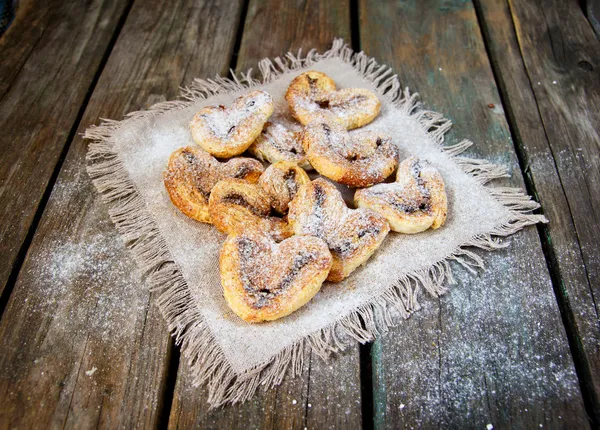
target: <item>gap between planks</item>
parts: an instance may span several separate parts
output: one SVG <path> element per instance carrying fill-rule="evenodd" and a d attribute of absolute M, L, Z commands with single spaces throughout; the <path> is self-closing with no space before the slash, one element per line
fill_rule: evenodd
<path fill-rule="evenodd" d="M 102 58 L 86 92 L 85 96 L 71 127 L 64 145 L 60 153 L 55 166 L 43 193 L 26 236 L 21 245 L 10 273 L 5 287 L 0 296 L 0 321 L 4 313 L 5 309 L 15 285 L 22 266 L 40 221 L 45 210 L 49 199 L 70 148 L 87 106 L 101 74 L 106 64 L 133 4 L 135 0 L 129 0 L 118 20 L 116 27 L 108 43 Z"/>
<path fill-rule="evenodd" d="M 598 397 L 591 383 L 592 377 L 589 364 L 584 351 L 581 337 L 578 332 L 574 318 L 574 312 L 562 284 L 562 278 L 559 267 L 557 254 L 553 246 L 548 226 L 544 224 L 537 224 L 537 229 L 559 310 L 569 345 L 586 411 L 596 425 L 600 425 L 600 423 L 595 421 L 594 405 L 598 403 Z M 490 47 L 491 37 L 486 19 L 482 10 L 481 0 L 473 0 L 478 23 L 482 31 L 482 36 L 495 81 L 498 88 L 502 104 L 506 109 L 506 117 L 510 132 L 513 139 L 515 152 L 523 175 L 528 194 L 533 196 L 539 202 L 537 189 L 529 168 L 529 155 L 518 132 L 512 101 L 508 95 L 505 81 L 501 78 L 501 73 L 498 69 L 498 60 Z M 517 40 L 514 22 L 511 18 L 510 26 L 512 32 Z M 535 95 L 530 77 L 528 76 L 531 92 Z M 519 51 L 520 58 L 523 63 L 522 51 Z M 544 125 L 544 132 L 547 132 Z"/>
<path fill-rule="evenodd" d="M 370 430 L 374 428 L 374 418 L 375 420 L 373 397 L 374 390 L 372 373 L 373 369 L 372 356 L 372 351 L 373 342 L 359 345 L 360 374 L 361 394 L 361 408 L 362 428 L 366 430 Z M 360 23 L 359 4 L 358 0 L 350 0 L 349 6 L 351 39 L 350 43 L 351 47 L 354 52 L 361 52 L 360 33 Z M 364 328 L 364 323 L 361 318 L 361 322 Z"/>

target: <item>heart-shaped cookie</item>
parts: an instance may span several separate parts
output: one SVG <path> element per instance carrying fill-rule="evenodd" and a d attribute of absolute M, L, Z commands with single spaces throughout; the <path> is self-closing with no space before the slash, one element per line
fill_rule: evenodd
<path fill-rule="evenodd" d="M 367 261 L 382 243 L 389 231 L 389 226 L 384 217 L 369 209 L 349 209 L 346 205 L 339 190 L 330 182 L 321 177 L 311 182 L 302 186 L 296 196 L 289 205 L 288 219 L 296 235 L 307 235 L 321 238 L 326 242 L 333 256 L 333 264 L 327 279 L 331 281 L 340 281 L 345 278 L 360 265 Z"/>
<path fill-rule="evenodd" d="M 209 213 L 212 222 L 219 231 L 229 234 L 240 232 L 252 227 L 262 230 L 278 241 L 291 236 L 293 232 L 287 222 L 281 218 L 270 216 L 271 210 L 270 200 L 267 194 L 257 185 L 244 180 L 236 179 L 224 179 L 216 184 L 211 193 L 209 200 Z"/>
<path fill-rule="evenodd" d="M 272 321 L 290 314 L 304 305 L 318 292 L 332 265 L 332 258 L 325 242 L 319 238 L 307 236 L 295 236 L 285 240 L 278 244 L 266 233 L 249 227 L 243 232 L 229 235 L 222 248 L 220 255 L 220 270 L 224 296 L 229 306 L 239 317 L 248 322 Z"/>
<path fill-rule="evenodd" d="M 369 123 L 380 113 L 381 104 L 375 93 L 363 88 L 348 88 L 336 91 L 336 84 L 330 77 L 323 73 L 315 71 L 308 71 L 298 76 L 290 83 L 285 96 L 293 116 L 305 126 L 316 119 L 322 119 L 337 122 L 347 129 L 357 128 Z"/>
<path fill-rule="evenodd" d="M 363 130 L 350 134 L 340 124 L 316 121 L 307 126 L 304 133 L 303 144 L 311 164 L 320 174 L 337 182 L 353 187 L 365 187 L 382 182 L 393 172 L 397 165 L 398 151 L 388 135 L 378 132 Z"/>
<path fill-rule="evenodd" d="M 286 126 L 276 123 L 267 122 L 262 131 L 248 149 L 249 152 L 260 160 L 275 163 L 281 161 L 289 161 L 297 164 L 304 169 L 310 170 L 313 167 L 308 162 L 302 144 L 302 132 L 289 130 Z"/>
<path fill-rule="evenodd" d="M 261 132 L 265 123 L 273 112 L 273 101 L 271 95 L 265 91 L 259 90 L 250 92 L 237 98 L 228 108 L 224 106 L 208 106 L 199 111 L 193 118 L 190 124 L 190 128 L 193 139 L 201 148 L 218 157 L 227 158 L 240 154 L 247 149 Z"/>
<path fill-rule="evenodd" d="M 397 174 L 396 182 L 392 183 L 379 184 L 372 187 L 359 190 L 355 193 L 355 202 L 358 207 L 372 209 L 379 213 L 387 219 L 393 231 L 409 234 L 421 232 L 429 228 L 436 229 L 442 226 L 446 219 L 448 207 L 444 181 L 439 172 L 427 161 L 415 157 L 411 157 L 400 163 Z"/>
<path fill-rule="evenodd" d="M 208 211 L 208 201 L 212 188 L 221 180 L 227 178 L 238 178 L 254 183 L 258 180 L 264 169 L 259 161 L 249 158 L 237 158 L 224 162 L 220 162 L 197 146 L 187 146 L 174 151 L 170 157 L 168 166 L 163 175 L 165 187 L 173 204 L 182 212 L 189 217 L 199 221 L 210 223 L 210 219 Z"/>
<path fill-rule="evenodd" d="M 303 169 L 293 162 L 287 161 L 280 161 L 269 166 L 261 176 L 257 184 L 266 192 L 269 197 L 271 202 L 271 206 L 279 213 L 283 215 L 287 214 L 289 202 L 295 197 L 300 187 L 311 181 L 308 175 Z"/>

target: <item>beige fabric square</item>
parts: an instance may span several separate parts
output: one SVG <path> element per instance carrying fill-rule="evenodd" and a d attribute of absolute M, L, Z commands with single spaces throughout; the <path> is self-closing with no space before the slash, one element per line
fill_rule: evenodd
<path fill-rule="evenodd" d="M 466 140 L 453 146 L 443 146 L 443 136 L 451 124 L 439 114 L 419 109 L 416 95 L 403 90 L 390 69 L 361 54 L 354 54 L 337 39 L 331 50 L 322 55 L 312 51 L 303 60 L 288 54 L 287 59 L 263 60 L 259 65 L 264 79 L 257 81 L 244 74 L 241 80 L 198 80 L 184 92 L 185 100 L 162 103 L 145 112 L 135 112 L 122 121 L 108 121 L 87 131 L 86 137 L 92 140 L 89 151 L 89 173 L 108 204 L 113 219 L 153 287 L 162 291 L 159 304 L 199 383 L 209 383 L 209 402 L 213 405 L 248 400 L 260 385 L 269 387 L 280 382 L 284 375 L 299 373 L 307 347 L 323 357 L 353 341 L 368 341 L 418 309 L 418 294 L 422 288 L 434 295 L 443 294 L 451 280 L 449 260 L 454 259 L 467 266 L 482 266 L 481 258 L 465 248 L 471 246 L 492 250 L 503 245 L 493 236 L 506 236 L 544 218 L 530 213 L 539 206 L 517 189 L 485 187 L 489 180 L 505 175 L 504 169 L 485 161 L 456 157 L 472 143 Z M 415 235 L 391 233 L 375 255 L 347 279 L 337 284 L 325 283 L 319 293 L 304 307 L 286 318 L 271 323 L 247 324 L 230 311 L 223 297 L 218 264 L 219 251 L 225 237 L 213 227 L 187 218 L 172 205 L 163 185 L 162 175 L 170 155 L 175 149 L 192 143 L 188 125 L 193 115 L 204 106 L 230 103 L 250 87 L 262 88 L 272 94 L 276 109 L 271 120 L 294 124 L 283 96 L 291 80 L 305 70 L 318 70 L 332 77 L 339 88 L 358 87 L 370 89 L 379 95 L 382 103 L 381 114 L 365 128 L 388 132 L 400 149 L 401 159 L 414 155 L 429 160 L 444 178 L 449 198 L 449 216 L 444 227 Z"/>

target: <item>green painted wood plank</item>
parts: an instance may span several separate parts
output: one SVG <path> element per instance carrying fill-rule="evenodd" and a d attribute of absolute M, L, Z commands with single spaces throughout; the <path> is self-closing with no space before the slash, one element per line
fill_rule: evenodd
<path fill-rule="evenodd" d="M 530 228 L 512 237 L 509 249 L 484 255 L 488 267 L 474 276 L 456 267 L 458 284 L 442 299 L 424 299 L 424 308 L 407 322 L 401 324 L 376 343 L 372 349 L 376 428 L 431 428 L 435 427 L 484 428 L 489 424 L 495 428 L 586 427 L 587 420 L 563 327 L 536 229 Z M 392 66 L 403 84 L 420 93 L 426 107 L 446 114 L 456 124 L 447 138 L 451 143 L 468 137 L 476 143 L 468 155 L 479 156 L 508 166 L 512 175 L 510 179 L 498 181 L 498 185 L 525 186 L 473 6 L 470 1 L 438 1 L 379 3 L 360 1 L 360 26 L 371 30 L 361 32 L 361 46 L 367 53 Z"/>
<path fill-rule="evenodd" d="M 600 138 L 598 134 L 600 123 L 597 106 L 600 101 L 600 83 L 599 74 L 600 43 L 595 37 L 576 2 L 550 2 L 546 8 L 534 2 L 514 2 L 510 5 L 505 1 L 477 2 L 493 66 L 506 102 L 506 109 L 516 136 L 515 143 L 521 152 L 526 173 L 545 213 L 551 221 L 542 231 L 556 289 L 571 336 L 571 342 L 588 402 L 588 409 L 598 425 L 600 418 L 600 332 L 598 304 L 600 293 L 600 262 L 596 257 L 600 252 L 600 234 L 596 228 L 600 222 L 598 203 L 600 196 L 595 185 L 600 179 Z M 557 55 L 556 40 L 562 41 L 561 55 Z"/>

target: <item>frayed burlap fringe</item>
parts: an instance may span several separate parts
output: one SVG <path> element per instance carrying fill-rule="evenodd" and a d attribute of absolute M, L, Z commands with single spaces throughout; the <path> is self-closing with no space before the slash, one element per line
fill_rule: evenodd
<path fill-rule="evenodd" d="M 494 179 L 507 176 L 506 169 L 483 160 L 457 157 L 473 144 L 468 139 L 454 145 L 444 145 L 444 134 L 451 128 L 452 122 L 439 113 L 419 109 L 418 95 L 401 86 L 397 77 L 388 66 L 381 65 L 361 52 L 355 53 L 340 39 L 335 39 L 331 49 L 323 54 L 311 49 L 305 56 L 288 53 L 285 58 L 265 59 L 258 64 L 263 80 L 252 78 L 252 69 L 238 77 L 232 72 L 233 78 L 196 79 L 189 88 L 182 89 L 183 100 L 165 102 L 154 105 L 149 110 L 130 113 L 124 121 L 104 120 L 102 124 L 87 130 L 84 137 L 91 140 L 88 155 L 88 172 L 109 208 L 110 215 L 146 276 L 151 289 L 160 292 L 158 304 L 191 369 L 195 383 L 207 385 L 211 407 L 248 400 L 261 385 L 267 388 L 280 384 L 286 374 L 293 377 L 301 373 L 307 349 L 325 359 L 332 353 L 342 350 L 350 338 L 363 343 L 371 341 L 392 326 L 396 317 L 407 318 L 419 308 L 418 297 L 421 287 L 436 298 L 446 292 L 446 285 L 454 283 L 449 262 L 453 260 L 473 272 L 484 265 L 482 258 L 469 248 L 492 250 L 504 247 L 498 238 L 512 234 L 529 225 L 545 221 L 544 216 L 531 213 L 540 206 L 517 188 L 488 188 L 489 193 L 510 210 L 511 220 L 486 234 L 474 237 L 445 258 L 427 269 L 403 275 L 382 294 L 327 327 L 304 338 L 292 346 L 285 349 L 268 361 L 242 374 L 235 373 L 206 325 L 185 281 L 157 227 L 118 156 L 111 139 L 115 131 L 127 123 L 182 108 L 220 93 L 247 89 L 269 82 L 284 73 L 306 67 L 322 59 L 336 57 L 353 66 L 363 77 L 376 85 L 379 95 L 418 121 L 431 138 L 468 174 L 485 184 Z"/>

